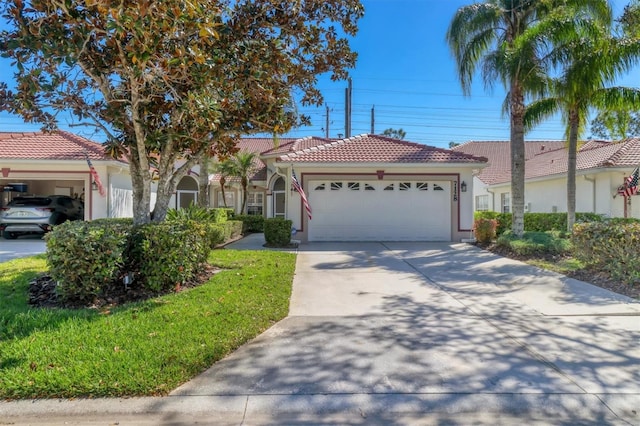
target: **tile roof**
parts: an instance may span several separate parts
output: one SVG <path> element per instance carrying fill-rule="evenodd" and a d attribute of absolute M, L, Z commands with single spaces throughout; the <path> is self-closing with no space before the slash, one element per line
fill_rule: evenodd
<path fill-rule="evenodd" d="M 640 138 L 631 138 L 619 143 L 600 141 L 588 141 L 580 147 L 577 156 L 577 170 L 586 170 L 607 167 L 637 167 L 640 163 Z M 539 178 L 567 173 L 567 164 L 568 152 L 563 142 L 556 149 L 547 149 L 548 141 L 544 151 L 526 158 L 525 179 Z M 510 167 L 508 163 L 504 170 L 490 170 L 490 174 L 483 176 L 486 171 L 494 167 L 493 159 L 489 157 L 491 165 L 482 171 L 480 175 L 481 180 L 487 184 L 505 183 L 510 181 Z M 465 148 L 465 150 L 480 151 L 478 147 L 472 148 L 461 146 L 455 148 Z M 508 158 L 508 142 L 500 142 L 506 149 Z M 464 145 L 485 144 L 482 142 L 471 142 Z M 505 153 L 497 153 L 497 157 L 504 157 Z M 504 164 L 497 161 L 494 164 Z M 527 145 L 533 142 L 526 142 Z"/>
<path fill-rule="evenodd" d="M 85 160 L 85 150 L 91 160 L 100 161 L 109 161 L 113 159 L 106 155 L 102 145 L 71 133 L 63 131 L 55 131 L 50 133 L 38 132 L 21 133 L 11 132 L 0 132 L 0 159 L 48 160 Z"/>
<path fill-rule="evenodd" d="M 484 157 L 488 159 L 488 166 L 481 170 L 478 176 L 480 180 L 489 185 L 510 180 L 511 174 L 510 145 L 509 141 L 470 141 L 452 148 L 453 151 Z M 537 155 L 550 151 L 556 150 L 565 146 L 565 141 L 525 141 L 525 162 Z"/>
<path fill-rule="evenodd" d="M 325 143 L 304 148 L 301 143 L 298 150 L 279 156 L 278 161 L 316 163 L 479 163 L 485 163 L 487 159 L 464 153 L 396 139 L 378 135 L 365 134 L 349 138 L 332 141 L 325 141 Z"/>

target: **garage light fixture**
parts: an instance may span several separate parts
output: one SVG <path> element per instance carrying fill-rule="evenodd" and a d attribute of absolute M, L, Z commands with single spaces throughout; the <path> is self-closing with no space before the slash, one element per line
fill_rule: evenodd
<path fill-rule="evenodd" d="M 96 181 L 94 180 L 92 180 L 91 185 L 91 187 L 93 191 L 97 191 L 98 190 L 98 186 Z"/>
<path fill-rule="evenodd" d="M 466 182 L 463 181 L 460 186 L 461 193 L 462 192 L 466 192 L 467 190 L 467 186 Z"/>

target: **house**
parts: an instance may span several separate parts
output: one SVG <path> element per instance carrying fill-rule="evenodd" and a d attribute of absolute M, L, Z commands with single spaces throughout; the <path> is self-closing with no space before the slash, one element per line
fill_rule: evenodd
<path fill-rule="evenodd" d="M 633 217 L 640 218 L 640 198 L 629 197 L 625 207 L 625 198 L 617 195 L 618 188 L 640 163 L 640 139 L 633 138 L 617 143 L 602 141 L 588 141 L 580 146 L 577 155 L 576 188 L 576 211 L 597 213 L 611 217 Z M 567 212 L 567 161 L 568 153 L 565 141 L 527 141 L 525 159 L 525 212 Z M 510 150 L 508 141 L 472 141 L 453 148 L 457 152 L 487 157 L 489 165 L 474 176 L 474 210 L 479 211 L 485 210 L 511 212 L 510 194 L 511 190 Z"/>
<path fill-rule="evenodd" d="M 239 149 L 257 153 L 247 197 L 247 211 L 251 214 L 292 219 L 298 238 L 304 241 L 449 241 L 470 238 L 473 221 L 473 174 L 486 166 L 486 159 L 473 155 L 375 135 L 361 135 L 339 140 L 310 137 L 296 139 L 246 138 L 238 142 Z M 132 215 L 132 186 L 127 162 L 107 158 L 101 145 L 67 132 L 57 131 L 52 133 L 0 133 L 0 185 L 11 190 L 3 192 L 4 202 L 17 194 L 14 190 L 26 187 L 26 193 L 39 195 L 62 194 L 85 199 L 85 219 L 89 220 L 103 217 L 124 217 Z M 209 193 L 212 206 L 221 207 L 225 204 L 239 212 L 243 197 L 239 180 L 227 179 L 223 198 L 219 174 L 209 175 Z M 181 208 L 197 201 L 199 190 L 199 167 L 194 167 L 177 185 L 170 207 Z M 310 211 L 306 210 L 304 201 L 291 183 L 294 172 L 306 195 Z M 104 188 L 104 197 L 99 192 L 87 162 L 88 155 Z"/>
<path fill-rule="evenodd" d="M 472 177 L 474 172 L 485 166 L 486 159 L 468 154 L 380 136 L 366 134 L 345 139 L 333 140 L 315 137 L 296 139 L 281 139 L 277 145 L 273 139 L 247 138 L 239 142 L 239 149 L 258 153 L 260 161 L 251 179 L 247 202 L 249 212 L 270 217 L 281 217 L 291 219 L 298 238 L 304 241 L 425 241 L 449 241 L 470 238 L 473 219 Z M 231 181 L 225 191 L 228 205 L 238 210 L 242 196 L 239 183 Z M 225 205 L 217 175 L 212 175 L 210 180 L 212 200 L 215 206 Z M 293 172 L 305 191 L 311 211 L 307 212 L 300 194 L 293 189 L 292 179 Z"/>
<path fill-rule="evenodd" d="M 85 220 L 107 217 L 132 217 L 132 188 L 128 164 L 123 161 L 114 160 L 104 154 L 103 147 L 99 144 L 65 131 L 56 131 L 51 133 L 33 132 L 28 133 L 0 132 L 0 189 L 0 206 L 8 204 L 10 198 L 20 195 L 66 195 L 82 199 L 85 203 Z M 104 196 L 101 195 L 96 180 L 92 177 L 87 160 L 87 156 L 92 163 L 103 187 Z"/>

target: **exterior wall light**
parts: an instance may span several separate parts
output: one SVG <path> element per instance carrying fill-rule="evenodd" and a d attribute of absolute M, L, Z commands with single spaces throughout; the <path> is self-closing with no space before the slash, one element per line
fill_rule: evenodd
<path fill-rule="evenodd" d="M 460 186 L 461 192 L 466 192 L 467 190 L 467 186 L 466 182 L 463 181 Z"/>

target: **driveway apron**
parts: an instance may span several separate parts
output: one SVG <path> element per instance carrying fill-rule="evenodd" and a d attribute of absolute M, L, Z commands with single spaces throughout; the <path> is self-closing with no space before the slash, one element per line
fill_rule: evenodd
<path fill-rule="evenodd" d="M 364 417 L 373 413 L 444 413 L 450 415 L 477 413 L 523 416 L 606 423 L 640 424 L 640 303 L 590 285 L 497 256 L 465 244 L 445 243 L 315 243 L 300 246 L 289 316 L 275 326 L 170 395 L 183 397 L 246 398 L 245 417 L 267 412 L 325 414 L 348 411 Z"/>

